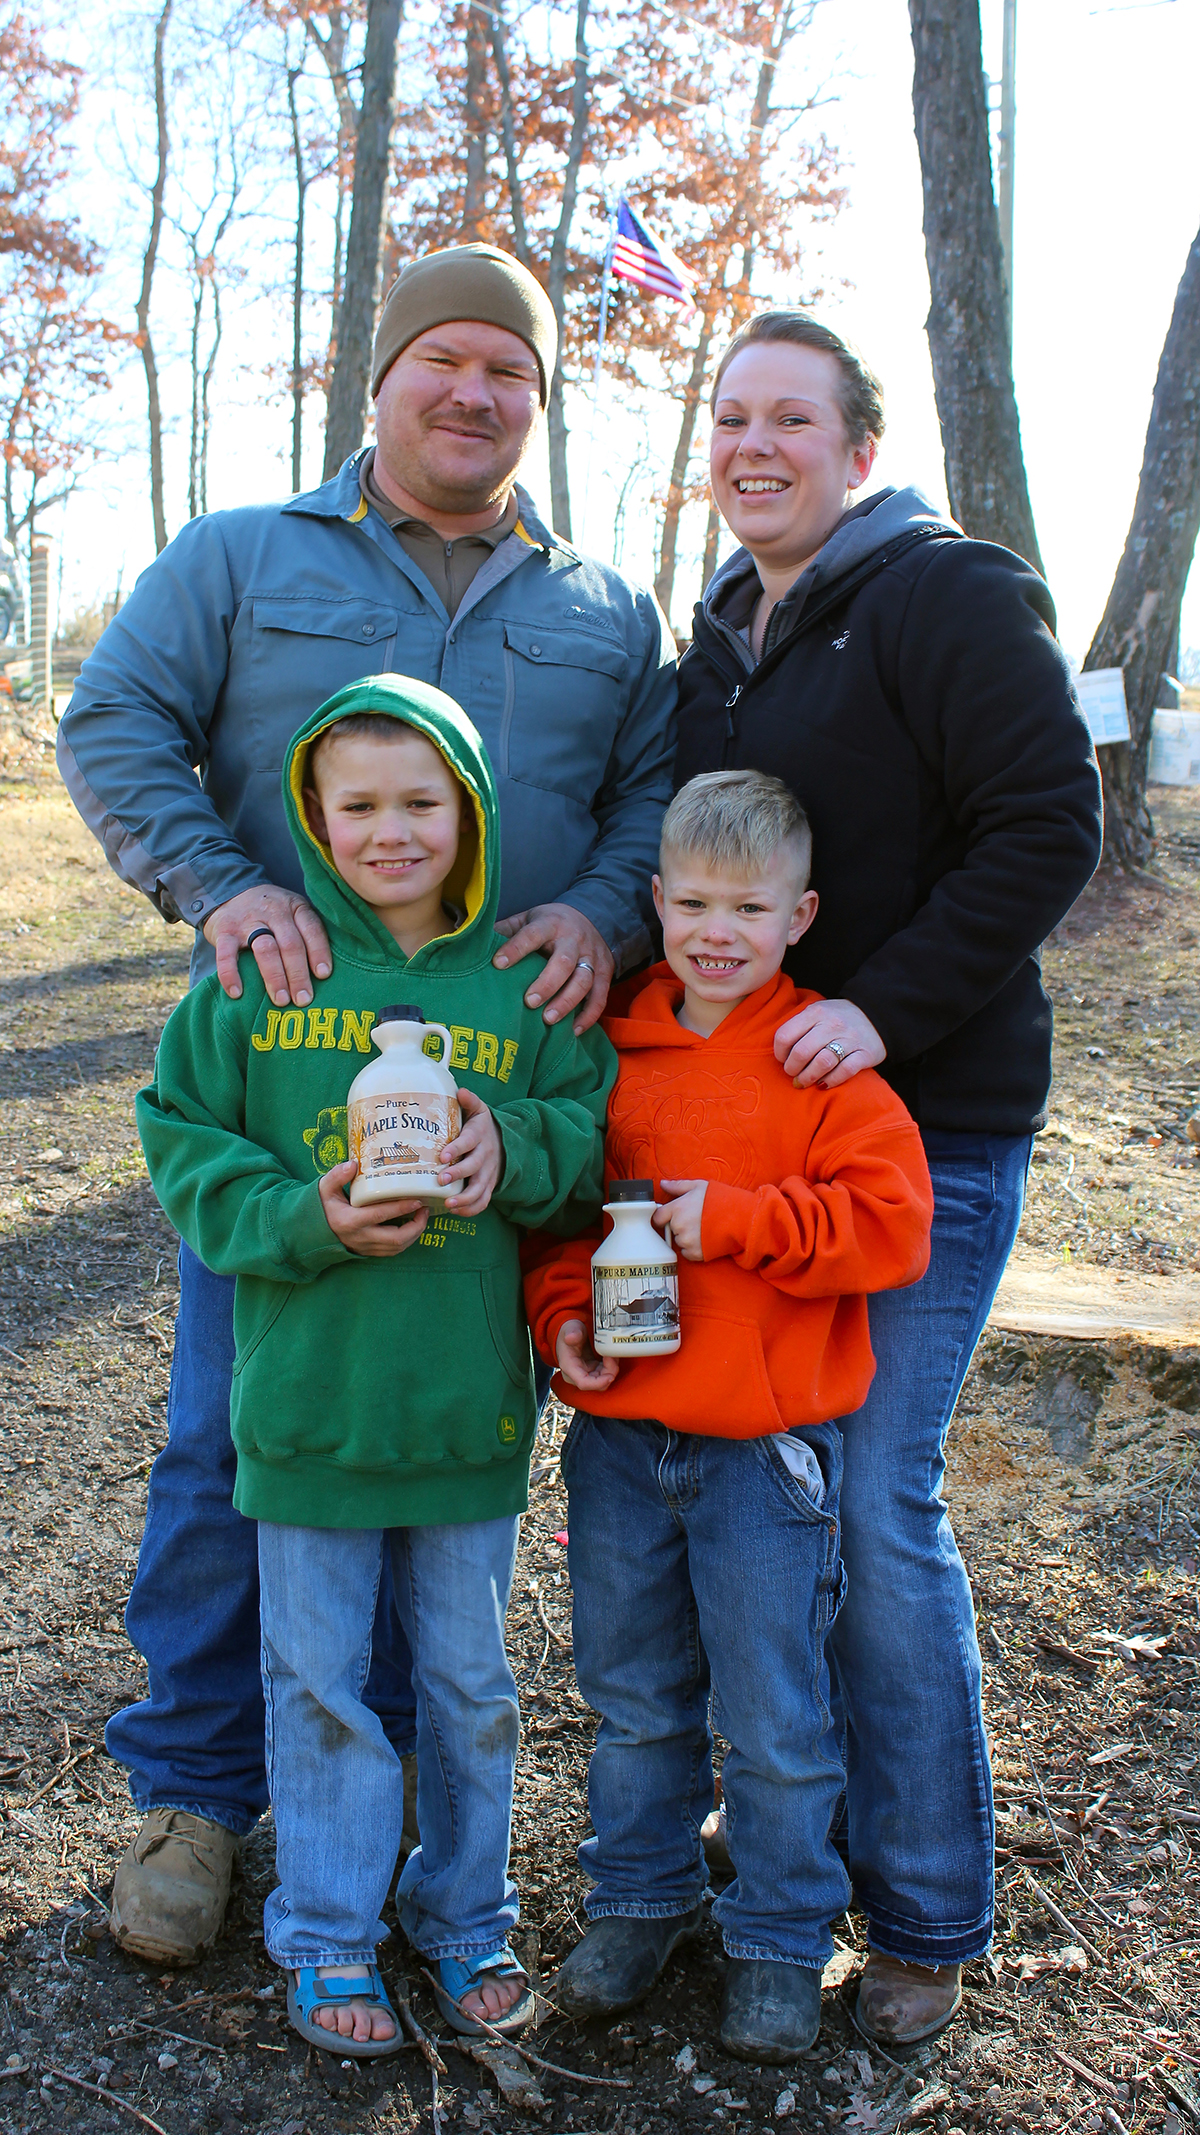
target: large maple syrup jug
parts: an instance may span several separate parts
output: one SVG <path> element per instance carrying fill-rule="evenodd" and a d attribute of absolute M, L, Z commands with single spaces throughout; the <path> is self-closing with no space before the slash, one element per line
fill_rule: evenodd
<path fill-rule="evenodd" d="M 349 1198 L 355 1207 L 408 1196 L 439 1205 L 453 1200 L 464 1188 L 461 1178 L 444 1187 L 438 1183 L 441 1148 L 460 1133 L 461 1115 L 455 1082 L 446 1065 L 453 1045 L 449 1031 L 441 1024 L 426 1024 L 418 1006 L 400 1004 L 381 1009 L 371 1034 L 378 1053 L 353 1080 L 347 1098 L 348 1153 L 360 1166 L 350 1188 Z M 430 1032 L 440 1037 L 443 1049 L 441 1062 L 433 1059 L 422 1049 Z"/>
<path fill-rule="evenodd" d="M 657 1207 L 652 1180 L 613 1181 L 604 1211 L 613 1218 L 613 1229 L 592 1257 L 594 1348 L 599 1355 L 621 1357 L 671 1354 L 681 1346 L 677 1254 L 655 1229 L 651 1219 Z"/>

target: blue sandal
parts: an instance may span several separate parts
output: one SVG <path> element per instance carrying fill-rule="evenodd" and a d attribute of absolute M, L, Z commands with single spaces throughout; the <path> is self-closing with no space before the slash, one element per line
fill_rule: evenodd
<path fill-rule="evenodd" d="M 432 1983 L 441 2016 L 457 2034 L 470 2037 L 486 2037 L 492 2031 L 508 2036 L 521 2031 L 534 2016 L 535 1998 L 524 1968 L 517 1960 L 507 1942 L 501 1949 L 464 1959 L 449 1957 L 438 1960 L 434 1968 L 438 1976 Z M 503 2016 L 488 2025 L 488 2030 L 460 2007 L 463 1997 L 483 1985 L 489 1974 L 501 1979 L 517 1978 L 524 1982 L 526 1990 Z"/>
<path fill-rule="evenodd" d="M 298 1967 L 288 1986 L 287 2010 L 292 2026 L 302 2038 L 325 2051 L 336 2053 L 343 2058 L 368 2059 L 390 2056 L 400 2050 L 404 2043 L 399 2020 L 390 2002 L 377 1967 L 369 1964 L 360 1972 L 348 1977 L 318 1978 L 318 1967 Z M 342 2007 L 355 1999 L 390 2015 L 396 2028 L 391 2038 L 357 2041 L 315 2021 L 319 2009 Z"/>

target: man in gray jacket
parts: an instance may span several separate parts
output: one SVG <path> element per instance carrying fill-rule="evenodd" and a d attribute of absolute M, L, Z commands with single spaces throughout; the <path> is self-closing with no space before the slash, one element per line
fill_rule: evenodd
<path fill-rule="evenodd" d="M 541 950 L 548 961 L 525 997 L 551 1021 L 571 1012 L 582 1029 L 600 1016 L 612 976 L 646 951 L 647 892 L 674 760 L 674 648 L 654 599 L 552 535 L 513 478 L 537 431 L 556 357 L 555 318 L 540 286 L 513 258 L 478 244 L 427 256 L 403 271 L 384 304 L 375 346 L 376 443 L 316 491 L 279 505 L 220 512 L 189 523 L 150 568 L 85 665 L 60 729 L 59 764 L 72 797 L 121 877 L 145 892 L 164 916 L 196 927 L 193 980 L 215 968 L 227 993 L 239 994 L 238 953 L 249 948 L 275 1001 L 305 1003 L 332 960 L 320 919 L 306 902 L 280 796 L 280 769 L 290 736 L 315 707 L 353 677 L 395 670 L 436 684 L 462 704 L 482 734 L 496 775 L 501 814 L 504 963 Z M 107 1748 L 130 1769 L 131 1794 L 144 1820 L 116 1876 L 111 1927 L 121 1945 L 157 1963 L 190 1963 L 218 1934 L 236 1845 L 266 1808 L 255 1529 L 233 1512 L 229 1421 L 233 1288 L 183 1249 L 167 1446 L 156 1461 L 127 1629 L 149 1665 L 149 1696 L 108 1723 Z M 382 1597 L 369 1695 L 398 1749 L 412 1748 L 408 1659 L 386 1595 Z"/>

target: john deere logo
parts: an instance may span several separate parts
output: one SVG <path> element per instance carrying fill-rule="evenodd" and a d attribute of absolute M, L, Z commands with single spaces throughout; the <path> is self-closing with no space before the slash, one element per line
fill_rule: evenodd
<path fill-rule="evenodd" d="M 497 1430 L 497 1435 L 500 1442 L 505 1445 L 515 1443 L 519 1435 L 517 1420 L 509 1415 L 503 1415 L 498 1419 Z"/>
<path fill-rule="evenodd" d="M 348 1156 L 347 1129 L 347 1110 L 345 1106 L 320 1110 L 315 1126 L 303 1129 L 303 1139 L 310 1149 L 315 1167 L 323 1173 L 346 1161 Z"/>

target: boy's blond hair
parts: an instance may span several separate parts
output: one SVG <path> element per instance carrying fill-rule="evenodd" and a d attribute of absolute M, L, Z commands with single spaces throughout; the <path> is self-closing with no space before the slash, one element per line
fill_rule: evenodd
<path fill-rule="evenodd" d="M 689 781 L 672 800 L 663 821 L 660 845 L 660 869 L 669 855 L 694 855 L 715 869 L 726 869 L 738 876 L 750 877 L 768 864 L 784 843 L 795 850 L 798 890 L 807 888 L 811 866 L 812 833 L 804 808 L 782 780 L 754 770 L 726 770 L 702 774 Z"/>

